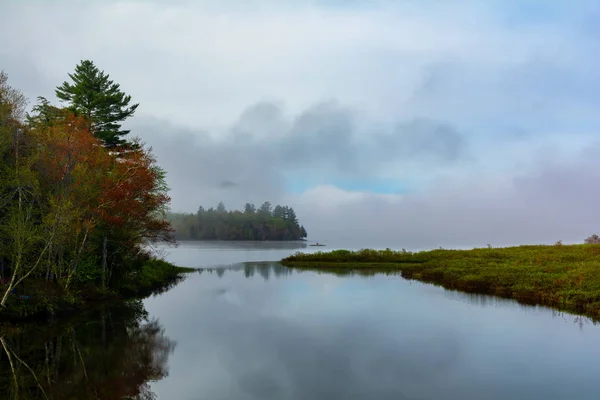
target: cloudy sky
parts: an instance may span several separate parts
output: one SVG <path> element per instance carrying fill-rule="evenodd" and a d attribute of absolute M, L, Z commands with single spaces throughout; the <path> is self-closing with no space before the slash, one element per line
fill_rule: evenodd
<path fill-rule="evenodd" d="M 195 211 L 199 205 L 212 206 L 222 199 L 229 208 L 240 208 L 245 201 L 292 204 L 313 240 L 387 242 L 403 247 L 472 246 L 528 243 L 579 242 L 600 229 L 600 139 L 600 5 L 597 1 L 499 0 L 412 1 L 406 0 L 270 0 L 82 1 L 0 0 L 0 69 L 33 101 L 39 94 L 54 100 L 54 90 L 81 59 L 91 59 L 141 105 L 127 125 L 153 148 L 161 164 L 167 169 L 174 211 Z"/>

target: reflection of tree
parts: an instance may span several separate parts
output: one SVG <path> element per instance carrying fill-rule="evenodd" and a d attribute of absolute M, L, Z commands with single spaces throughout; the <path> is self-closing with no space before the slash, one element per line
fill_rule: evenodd
<path fill-rule="evenodd" d="M 49 327 L 35 326 L 0 328 L 0 393 L 6 394 L 9 399 L 126 399 L 149 400 L 155 398 L 147 382 L 163 379 L 168 373 L 168 357 L 174 351 L 175 343 L 165 336 L 164 328 L 155 320 L 148 321 L 140 300 L 129 304 L 112 307 L 103 307 L 77 320 L 58 326 Z"/>
<path fill-rule="evenodd" d="M 268 281 L 269 277 L 270 267 L 261 267 L 263 268 L 258 268 L 258 270 L 259 274 L 263 277 L 265 281 Z"/>
<path fill-rule="evenodd" d="M 293 269 L 284 266 L 277 262 L 262 262 L 258 263 L 244 263 L 244 274 L 246 278 L 252 277 L 255 273 L 259 273 L 266 282 L 269 278 L 272 275 L 278 278 L 290 275 L 293 273 Z"/>
<path fill-rule="evenodd" d="M 293 269 L 284 266 L 278 262 L 251 262 L 243 264 L 243 271 L 245 278 L 252 278 L 256 272 L 257 273 L 262 276 L 266 282 L 272 275 L 278 278 L 290 275 L 293 273 Z M 205 272 L 211 274 L 215 271 L 219 278 L 220 278 L 224 275 L 226 271 L 240 271 L 239 266 L 237 265 L 234 267 L 228 268 L 224 267 L 206 268 L 200 268 L 197 273 L 201 273 Z"/>
<path fill-rule="evenodd" d="M 381 274 L 388 275 L 402 275 L 402 272 L 396 269 L 388 268 L 366 268 L 364 267 L 352 269 L 346 267 L 342 268 L 300 267 L 289 268 L 278 262 L 248 262 L 242 264 L 242 268 L 245 278 L 252 278 L 256 272 L 266 281 L 273 276 L 280 278 L 288 276 L 294 273 L 305 273 L 303 272 L 322 274 L 331 274 L 339 276 L 357 276 L 368 277 Z M 239 265 L 229 267 L 202 268 L 197 271 L 200 273 L 206 272 L 211 274 L 215 271 L 220 278 L 224 275 L 226 271 L 239 271 Z"/>

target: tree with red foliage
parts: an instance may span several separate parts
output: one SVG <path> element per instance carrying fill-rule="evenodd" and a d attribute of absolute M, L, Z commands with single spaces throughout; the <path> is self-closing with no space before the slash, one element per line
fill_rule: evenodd
<path fill-rule="evenodd" d="M 114 159 L 109 179 L 105 180 L 100 197 L 99 216 L 103 226 L 102 251 L 103 278 L 106 284 L 108 264 L 108 241 L 112 238 L 113 247 L 112 255 L 121 251 L 129 254 L 138 253 L 141 249 L 141 245 L 150 242 L 161 241 L 174 242 L 173 230 L 170 224 L 166 219 L 166 212 L 171 198 L 167 195 L 168 188 L 164 179 L 165 173 L 157 164 L 152 152 L 136 139 L 131 146 L 119 153 L 119 157 Z"/>

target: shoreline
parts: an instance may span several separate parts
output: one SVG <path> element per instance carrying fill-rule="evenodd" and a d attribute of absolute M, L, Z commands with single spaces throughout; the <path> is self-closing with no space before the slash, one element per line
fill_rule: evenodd
<path fill-rule="evenodd" d="M 34 291 L 33 299 L 23 300 L 18 300 L 0 312 L 0 324 L 9 324 L 30 322 L 35 323 L 44 323 L 87 311 L 105 303 L 116 302 L 138 299 L 165 292 L 185 279 L 186 274 L 196 272 L 196 268 L 180 267 L 160 259 L 151 259 L 145 265 L 145 269 L 137 276 L 129 280 L 116 289 L 103 290 L 93 286 L 85 286 L 79 287 L 71 294 L 59 296 L 48 296 L 40 295 L 36 300 Z"/>
<path fill-rule="evenodd" d="M 256 242 L 260 243 L 267 242 L 303 242 L 305 243 L 309 241 L 306 239 L 271 239 L 261 240 L 239 239 L 191 239 L 185 238 L 187 239 L 181 239 L 176 237 L 177 243 L 196 242 Z"/>
<path fill-rule="evenodd" d="M 558 310 L 585 316 L 600 322 L 600 245 L 595 244 L 573 245 L 560 245 L 541 245 L 498 248 L 479 248 L 468 250 L 435 250 L 415 252 L 365 249 L 358 251 L 336 250 L 327 252 L 305 253 L 300 252 L 280 260 L 284 266 L 301 269 L 343 274 L 352 273 L 372 274 L 385 273 L 399 273 L 403 278 L 438 285 L 450 290 L 489 295 L 511 299 L 523 304 L 547 306 Z"/>

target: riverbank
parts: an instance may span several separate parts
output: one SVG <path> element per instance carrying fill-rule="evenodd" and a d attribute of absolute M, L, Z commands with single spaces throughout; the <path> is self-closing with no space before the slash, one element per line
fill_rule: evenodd
<path fill-rule="evenodd" d="M 584 315 L 600 321 L 600 245 L 593 244 L 577 245 L 556 245 L 552 246 L 523 246 L 504 248 L 487 248 L 467 250 L 438 250 L 415 252 L 367 249 L 355 252 L 343 250 L 308 254 L 298 253 L 282 260 L 282 265 L 298 268 L 343 273 L 353 271 L 364 273 L 399 272 L 403 277 L 440 285 L 446 288 L 475 293 L 487 294 L 514 299 L 522 303 L 545 305 L 561 310 Z"/>
<path fill-rule="evenodd" d="M 104 302 L 146 297 L 150 295 L 164 292 L 180 282 L 187 273 L 196 272 L 196 269 L 176 266 L 163 260 L 151 259 L 145 262 L 141 267 L 119 281 L 117 285 L 107 290 L 103 290 L 97 285 L 90 284 L 75 286 L 68 292 L 64 292 L 61 287 L 42 279 L 36 279 L 29 282 L 24 287 L 20 287 L 17 293 L 12 294 L 4 310 L 0 310 L 0 322 L 17 322 L 29 320 L 42 321 L 83 311 Z"/>

